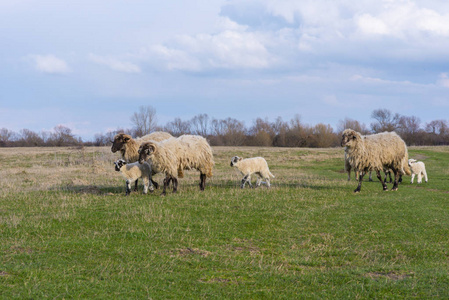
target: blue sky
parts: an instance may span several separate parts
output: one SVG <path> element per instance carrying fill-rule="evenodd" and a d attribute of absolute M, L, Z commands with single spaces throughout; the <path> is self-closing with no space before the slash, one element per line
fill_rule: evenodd
<path fill-rule="evenodd" d="M 299 114 L 303 122 L 310 125 L 323 123 L 335 126 L 346 117 L 370 124 L 372 110 L 383 108 L 402 115 L 419 117 L 423 125 L 432 120 L 449 118 L 449 2 L 430 0 L 195 0 L 188 1 L 116 0 L 75 1 L 21 0 L 10 1 L 0 0 L 0 127 L 18 132 L 25 128 L 38 132 L 62 125 L 71 128 L 74 134 L 89 141 L 95 134 L 132 126 L 129 117 L 143 105 L 152 105 L 156 110 L 159 125 L 163 125 L 177 117 L 187 120 L 203 112 L 216 119 L 231 117 L 243 121 L 248 128 L 257 117 L 267 118 L 271 121 L 280 116 L 286 121 Z"/>

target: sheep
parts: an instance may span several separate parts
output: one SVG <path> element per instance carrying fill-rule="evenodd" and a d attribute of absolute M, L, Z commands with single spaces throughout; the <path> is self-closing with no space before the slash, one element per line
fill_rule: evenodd
<path fill-rule="evenodd" d="M 423 162 L 415 160 L 416 159 L 409 159 L 408 162 L 408 164 L 411 170 L 411 183 L 413 184 L 414 179 L 415 175 L 418 175 L 417 179 L 417 183 L 420 184 L 422 183 L 422 176 L 424 176 L 426 184 L 428 182 L 427 171 L 426 173 L 425 165 Z"/>
<path fill-rule="evenodd" d="M 154 190 L 153 186 L 151 183 L 151 166 L 146 162 L 142 164 L 137 162 L 131 163 L 126 163 L 126 161 L 122 159 L 118 159 L 115 163 L 115 170 L 121 173 L 126 180 L 126 196 L 130 195 L 131 189 L 131 185 L 133 182 L 138 180 L 138 178 L 142 178 L 144 185 L 143 193 L 147 194 L 149 188 L 152 193 Z"/>
<path fill-rule="evenodd" d="M 387 132 L 365 136 L 351 129 L 346 129 L 342 135 L 341 147 L 347 147 L 347 153 L 350 166 L 360 172 L 358 180 L 358 185 L 354 192 L 360 192 L 363 177 L 366 172 L 371 171 L 375 171 L 385 191 L 388 190 L 386 184 L 382 179 L 380 172 L 388 169 L 392 170 L 395 177 L 392 190 L 394 191 L 398 189 L 398 181 L 400 173 L 411 175 L 410 170 L 407 164 L 405 163 L 408 159 L 408 151 L 405 143 L 395 132 Z"/>
<path fill-rule="evenodd" d="M 137 139 L 133 139 L 130 135 L 122 133 L 116 134 L 112 142 L 111 151 L 115 153 L 120 150 L 121 158 L 124 159 L 128 163 L 132 163 L 138 161 L 139 157 L 138 149 L 141 143 L 150 140 L 161 141 L 169 138 L 173 136 L 166 132 L 157 131 Z M 158 189 L 158 184 L 152 180 L 152 184 Z M 135 190 L 137 190 L 138 181 L 136 179 L 135 186 Z M 152 175 L 155 175 L 154 170 Z"/>
<path fill-rule="evenodd" d="M 177 193 L 178 177 L 182 179 L 184 175 L 183 171 L 194 169 L 200 171 L 200 182 L 199 186 L 201 191 L 205 190 L 206 177 L 213 177 L 212 170 L 214 166 L 214 162 L 212 150 L 206 139 L 200 136 L 194 135 L 183 135 L 177 138 L 171 138 L 160 142 L 154 141 L 144 142 L 139 149 L 139 162 L 143 163 L 149 159 L 151 160 L 154 168 L 159 172 L 165 173 L 166 177 L 164 180 L 164 187 L 162 195 L 166 195 L 166 188 L 171 180 L 173 183 L 173 192 Z"/>
<path fill-rule="evenodd" d="M 256 157 L 243 159 L 242 157 L 234 156 L 231 160 L 230 167 L 236 167 L 244 177 L 241 181 L 241 186 L 242 190 L 247 182 L 252 189 L 251 179 L 251 175 L 255 173 L 259 176 L 256 183 L 256 187 L 260 187 L 261 183 L 265 183 L 268 188 L 270 187 L 270 177 L 274 178 L 275 177 L 270 171 L 268 165 L 266 161 L 263 157 Z M 261 181 L 265 178 L 265 182 Z"/>

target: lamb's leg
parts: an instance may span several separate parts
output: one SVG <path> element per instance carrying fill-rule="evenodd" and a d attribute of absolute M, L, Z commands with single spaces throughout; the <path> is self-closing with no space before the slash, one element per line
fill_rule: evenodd
<path fill-rule="evenodd" d="M 386 183 L 386 178 L 385 181 L 382 179 L 382 175 L 381 175 L 380 171 L 376 171 L 377 177 L 380 181 L 382 184 L 384 192 L 385 191 L 389 190 L 388 189 Z"/>
<path fill-rule="evenodd" d="M 131 192 L 131 182 L 128 180 L 126 180 L 126 188 L 125 192 L 126 190 L 125 195 L 128 196 Z"/>
<path fill-rule="evenodd" d="M 262 181 L 262 178 L 258 177 L 256 183 L 256 188 L 260 186 Z"/>
<path fill-rule="evenodd" d="M 268 177 L 265 179 L 266 181 L 267 188 L 270 188 L 271 184 L 270 186 L 270 178 Z"/>
<path fill-rule="evenodd" d="M 248 179 L 249 175 L 246 175 L 246 177 L 245 175 L 241 181 L 241 186 L 239 186 L 243 189 L 245 185 L 248 181 Z M 251 183 L 249 182 L 250 187 L 251 187 Z"/>
<path fill-rule="evenodd" d="M 157 188 L 158 190 L 159 186 L 157 182 L 156 182 L 152 179 L 150 179 L 152 184 L 156 190 Z"/>
<path fill-rule="evenodd" d="M 428 181 L 428 179 L 426 171 L 424 170 L 423 172 L 426 184 Z"/>
<path fill-rule="evenodd" d="M 417 175 L 417 183 L 420 184 L 422 183 L 422 172 L 419 172 Z"/>
<path fill-rule="evenodd" d="M 411 183 L 412 185 L 414 180 L 415 174 L 415 173 L 412 173 L 411 178 Z"/>
<path fill-rule="evenodd" d="M 134 191 L 138 191 L 138 178 L 135 182 L 135 184 Z"/>
<path fill-rule="evenodd" d="M 202 174 L 201 172 L 200 177 L 200 182 L 199 187 L 200 185 L 200 190 L 203 191 L 205 190 L 206 180 L 206 174 Z"/>
<path fill-rule="evenodd" d="M 392 191 L 394 191 L 398 190 L 398 185 L 399 175 L 399 171 L 395 169 L 393 169 L 394 177 L 394 182 L 393 186 Z"/>
<path fill-rule="evenodd" d="M 361 191 L 361 187 L 364 174 L 364 172 L 359 172 L 358 185 L 356 189 L 355 188 L 354 192 L 357 193 Z"/>

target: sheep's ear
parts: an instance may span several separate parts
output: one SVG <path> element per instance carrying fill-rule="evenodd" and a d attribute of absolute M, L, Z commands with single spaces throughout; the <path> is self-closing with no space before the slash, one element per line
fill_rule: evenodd
<path fill-rule="evenodd" d="M 153 145 L 149 145 L 148 154 L 153 153 L 157 152 L 156 151 L 156 147 Z"/>
<path fill-rule="evenodd" d="M 244 158 L 239 157 L 238 160 L 239 161 L 240 161 Z"/>
<path fill-rule="evenodd" d="M 126 142 L 127 142 L 131 139 L 128 137 L 124 137 L 123 141 Z"/>

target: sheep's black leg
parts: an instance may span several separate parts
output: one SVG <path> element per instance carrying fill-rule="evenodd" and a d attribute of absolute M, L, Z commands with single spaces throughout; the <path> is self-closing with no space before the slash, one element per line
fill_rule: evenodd
<path fill-rule="evenodd" d="M 394 191 L 398 190 L 399 172 L 397 171 L 399 170 L 393 169 L 394 177 L 394 182 L 393 186 L 392 191 Z"/>
<path fill-rule="evenodd" d="M 135 182 L 135 186 L 134 191 L 138 191 L 138 178 Z"/>
<path fill-rule="evenodd" d="M 386 183 L 386 179 L 385 182 L 382 178 L 382 176 L 380 172 L 381 171 L 376 171 L 377 177 L 381 183 L 383 187 L 384 192 L 385 191 L 389 191 L 388 190 Z"/>
<path fill-rule="evenodd" d="M 159 187 L 158 183 L 154 181 L 151 179 L 150 179 L 155 189 L 158 189 Z"/>
<path fill-rule="evenodd" d="M 364 172 L 360 172 L 359 174 L 358 185 L 356 189 L 355 188 L 354 192 L 357 193 L 361 191 L 361 187 L 364 174 Z"/>
<path fill-rule="evenodd" d="M 402 173 L 401 175 L 400 173 L 398 182 L 401 183 L 402 183 Z"/>
<path fill-rule="evenodd" d="M 177 178 L 172 178 L 173 184 L 173 193 L 177 193 L 178 182 Z"/>
<path fill-rule="evenodd" d="M 241 188 L 243 189 L 245 185 L 246 181 L 247 183 L 248 176 L 244 176 L 242 180 L 241 181 Z"/>
<path fill-rule="evenodd" d="M 200 177 L 200 190 L 203 191 L 205 190 L 206 180 L 206 174 L 202 174 L 201 172 Z"/>
<path fill-rule="evenodd" d="M 161 194 L 161 196 L 165 196 L 166 194 L 166 188 L 168 187 L 170 180 L 170 176 L 169 178 L 168 176 L 164 178 L 163 183 L 164 185 L 163 190 Z"/>

